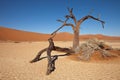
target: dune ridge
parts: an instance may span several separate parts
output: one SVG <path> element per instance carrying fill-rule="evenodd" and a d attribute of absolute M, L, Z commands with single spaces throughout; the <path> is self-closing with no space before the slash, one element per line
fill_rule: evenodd
<path fill-rule="evenodd" d="M 31 32 L 25 31 L 12 29 L 0 26 L 0 40 L 3 41 L 47 41 L 47 40 L 50 36 L 50 34 L 46 34 Z M 120 41 L 120 37 L 114 36 L 108 36 L 100 34 L 93 35 L 87 34 L 85 35 L 80 35 L 80 40 L 85 40 L 91 38 L 97 38 L 103 40 L 113 40 L 111 41 L 115 40 Z M 57 34 L 54 38 L 55 41 L 72 41 L 73 37 L 73 34 L 66 32 L 59 32 L 61 33 L 57 33 Z"/>

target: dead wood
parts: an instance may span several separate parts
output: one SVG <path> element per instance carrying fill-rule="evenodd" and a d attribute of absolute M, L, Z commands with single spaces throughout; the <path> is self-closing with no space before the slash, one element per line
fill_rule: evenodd
<path fill-rule="evenodd" d="M 29 62 L 32 63 L 33 63 L 41 60 L 47 58 L 48 59 L 48 63 L 46 75 L 48 75 L 55 70 L 55 62 L 58 58 L 60 56 L 67 56 L 71 54 L 72 53 L 74 53 L 74 51 L 68 48 L 63 48 L 55 46 L 54 45 L 53 39 L 51 38 L 48 39 L 49 43 L 49 44 L 48 48 L 42 49 L 42 50 L 38 52 L 37 56 L 31 61 Z M 51 52 L 54 51 L 65 52 L 66 54 L 61 55 L 57 55 L 51 56 Z M 45 57 L 40 58 L 43 53 L 43 52 L 47 51 L 47 56 Z"/>
<path fill-rule="evenodd" d="M 31 63 L 36 62 L 42 59 L 40 59 L 40 58 L 43 52 L 44 52 L 48 49 L 46 48 L 44 49 L 43 49 L 40 51 L 38 53 L 34 59 L 29 62 Z"/>
<path fill-rule="evenodd" d="M 62 56 L 66 56 L 71 54 L 76 52 L 74 52 L 74 51 L 68 48 L 62 48 L 57 46 L 53 46 L 56 48 L 52 51 L 56 51 L 66 53 L 66 54 L 57 55 L 58 57 Z M 46 51 L 47 51 L 48 48 L 45 48 L 40 51 L 38 53 L 34 59 L 29 62 L 32 63 L 33 63 L 41 60 L 47 58 L 47 56 L 43 57 L 41 57 L 42 54 Z M 53 57 L 52 55 L 51 57 Z"/>
<path fill-rule="evenodd" d="M 79 25 L 80 24 L 86 20 L 91 18 L 91 19 L 101 22 L 103 29 L 104 27 L 105 22 L 101 20 L 98 18 L 96 18 L 90 15 L 88 15 L 84 17 L 79 20 L 78 21 Z"/>
<path fill-rule="evenodd" d="M 80 48 L 79 46 L 81 52 L 79 58 L 82 60 L 90 60 L 90 59 L 92 55 L 95 51 L 99 51 L 100 52 L 102 57 L 104 58 L 109 57 L 117 57 L 117 55 L 113 54 L 112 54 L 108 51 L 114 49 L 112 47 L 97 39 L 88 39 L 90 40 L 86 41 L 86 43 L 81 44 Z M 107 47 L 106 48 L 106 46 L 107 46 Z"/>
<path fill-rule="evenodd" d="M 35 60 L 37 61 L 30 61 L 30 63 L 35 63 L 36 62 L 44 59 L 48 57 L 46 55 L 45 57 L 41 57 L 40 59 L 40 57 Z M 59 57 L 72 55 L 72 53 L 65 53 L 67 54 L 55 55 L 54 55 L 50 57 L 58 56 Z M 34 60 L 34 59 L 33 58 L 33 60 Z"/>

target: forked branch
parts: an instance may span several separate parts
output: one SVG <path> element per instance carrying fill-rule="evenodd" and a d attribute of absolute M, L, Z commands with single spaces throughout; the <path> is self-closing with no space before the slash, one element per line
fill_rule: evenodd
<path fill-rule="evenodd" d="M 68 8 L 69 14 L 70 12 L 69 18 L 70 16 L 71 20 L 72 18 L 76 26 L 77 22 L 76 18 L 73 13 L 73 8 L 69 9 L 71 8 Z"/>
<path fill-rule="evenodd" d="M 86 16 L 82 18 L 79 20 L 78 21 L 79 25 L 80 24 L 84 21 L 90 18 L 101 22 L 103 29 L 104 27 L 104 23 L 106 23 L 98 18 L 96 18 L 90 15 L 89 15 L 87 16 Z"/>
<path fill-rule="evenodd" d="M 65 16 L 66 20 L 65 21 L 58 19 L 57 21 L 61 22 L 62 23 L 63 23 L 61 27 L 60 27 L 55 31 L 50 35 L 52 35 L 56 33 L 58 31 L 65 26 L 71 26 L 74 31 L 75 27 L 73 24 L 69 23 L 66 22 L 70 19 L 69 18 L 73 19 L 73 20 L 76 26 L 77 22 L 77 21 L 73 13 L 71 12 L 73 12 L 73 8 L 69 9 L 71 8 L 68 8 L 69 13 L 70 14 Z"/>
<path fill-rule="evenodd" d="M 69 23 L 67 23 L 67 22 L 69 18 L 68 18 L 64 21 L 60 20 L 60 19 L 56 21 L 62 22 L 60 23 L 63 23 L 61 27 L 60 27 L 51 34 L 52 36 L 54 34 L 62 28 L 66 26 L 71 26 L 74 31 L 75 26 L 73 24 Z"/>

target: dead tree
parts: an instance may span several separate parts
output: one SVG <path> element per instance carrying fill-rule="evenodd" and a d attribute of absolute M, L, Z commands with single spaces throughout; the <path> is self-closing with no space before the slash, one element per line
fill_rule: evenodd
<path fill-rule="evenodd" d="M 90 15 L 88 15 L 82 18 L 77 21 L 77 20 L 73 13 L 73 8 L 69 9 L 71 8 L 68 8 L 69 13 L 70 14 L 65 16 L 66 20 L 64 21 L 60 20 L 60 19 L 56 21 L 60 21 L 59 22 L 63 23 L 62 26 L 57 29 L 57 30 L 52 33 L 53 35 L 55 33 L 59 30 L 65 26 L 71 26 L 74 34 L 73 43 L 73 50 L 76 51 L 76 50 L 79 46 L 79 37 L 80 29 L 80 25 L 86 20 L 92 18 L 90 19 L 96 20 L 102 23 L 102 27 L 104 28 L 104 23 L 106 23 L 98 18 L 96 18 Z M 71 19 L 75 22 L 72 24 L 73 23 L 68 23 L 68 20 Z"/>
<path fill-rule="evenodd" d="M 77 21 L 75 16 L 73 14 L 73 8 L 71 9 L 68 8 L 69 13 L 70 14 L 65 16 L 66 20 L 65 21 L 59 20 L 58 21 L 63 23 L 61 27 L 60 27 L 55 31 L 51 34 L 53 36 L 48 39 L 49 43 L 49 46 L 46 48 L 41 50 L 37 55 L 32 61 L 29 62 L 33 63 L 36 62 L 45 58 L 48 58 L 48 60 L 47 73 L 46 74 L 48 75 L 53 71 L 55 70 L 55 60 L 59 59 L 58 58 L 58 56 L 64 56 L 69 55 L 76 52 L 76 49 L 79 48 L 79 29 L 82 22 L 90 18 L 92 18 L 93 19 L 101 22 L 104 29 L 104 21 L 100 20 L 99 19 L 89 15 L 84 17 Z M 62 48 L 54 45 L 53 39 L 52 39 L 55 35 L 57 32 L 58 31 L 65 26 L 71 26 L 73 30 L 74 34 L 73 45 L 73 49 L 66 48 Z M 67 53 L 62 55 L 57 55 L 51 56 L 51 52 L 53 51 L 57 51 L 64 52 Z M 47 52 L 47 57 L 44 57 L 40 58 L 41 56 L 46 50 Z M 74 24 L 68 23 L 67 21 L 71 18 L 74 22 Z"/>

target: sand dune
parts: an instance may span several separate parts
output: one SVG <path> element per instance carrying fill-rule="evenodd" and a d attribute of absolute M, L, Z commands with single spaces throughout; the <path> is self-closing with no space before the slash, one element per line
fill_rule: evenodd
<path fill-rule="evenodd" d="M 47 40 L 49 36 L 48 34 L 44 34 L 31 32 L 23 31 L 13 29 L 2 27 L 0 27 L 0 40 L 4 40 L 8 41 L 6 40 L 17 41 L 38 41 Z"/>
<path fill-rule="evenodd" d="M 8 28 L 2 27 L 0 27 L 0 40 L 7 41 L 47 41 L 47 40 L 50 36 L 50 34 L 45 34 L 32 32 L 22 31 Z M 80 35 L 80 40 L 85 40 L 91 38 L 96 38 L 104 40 L 109 40 L 110 42 L 110 40 L 114 41 L 112 40 L 116 41 L 120 41 L 120 37 L 108 36 L 103 35 L 99 34 L 95 35 Z M 54 39 L 56 41 L 72 41 L 73 37 L 73 35 L 69 33 L 65 32 L 61 32 L 63 33 L 57 33 L 57 34 Z"/>

